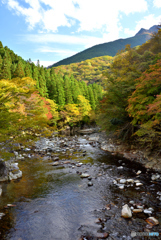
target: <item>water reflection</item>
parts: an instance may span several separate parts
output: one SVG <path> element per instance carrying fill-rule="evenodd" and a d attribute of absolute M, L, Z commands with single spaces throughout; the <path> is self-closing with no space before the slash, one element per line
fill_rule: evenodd
<path fill-rule="evenodd" d="M 129 188 L 122 190 L 113 185 L 113 178 L 119 177 L 132 178 L 136 176 L 135 172 L 138 167 L 143 173 L 147 170 L 138 165 L 130 163 L 124 159 L 120 159 L 125 163 L 124 169 L 118 170 L 119 162 L 119 158 L 111 155 L 91 146 L 84 139 L 80 138 L 80 143 L 83 149 L 87 151 L 87 155 L 83 157 L 82 154 L 72 158 L 87 163 L 80 168 L 73 167 L 70 164 L 65 167 L 55 167 L 51 166 L 51 161 L 44 161 L 43 158 L 29 159 L 18 164 L 23 173 L 23 179 L 2 184 L 3 194 L 1 198 L 0 207 L 1 211 L 6 214 L 0 221 L 1 240 L 39 240 L 44 239 L 53 240 L 64 240 L 79 239 L 80 235 L 84 233 L 91 235 L 100 231 L 101 226 L 95 223 L 96 218 L 104 218 L 107 222 L 106 231 L 110 232 L 115 235 L 117 229 L 117 234 L 130 234 L 130 221 L 120 218 L 120 210 L 122 205 L 128 202 L 132 199 L 135 201 L 144 201 L 145 204 L 149 204 L 157 209 L 155 195 L 147 193 L 147 188 L 151 184 L 146 177 L 146 172 L 143 176 L 144 185 L 142 189 L 137 191 L 133 188 Z M 87 187 L 88 180 L 80 178 L 78 171 L 89 172 L 92 177 L 93 187 Z M 132 229 L 139 229 L 138 221 L 133 220 Z M 15 203 L 16 207 L 5 209 L 3 208 L 9 203 Z M 106 207 L 109 203 L 111 207 L 110 212 Z M 155 189 L 154 194 L 159 186 L 153 186 Z M 122 239 L 120 238 L 115 236 L 115 239 Z"/>

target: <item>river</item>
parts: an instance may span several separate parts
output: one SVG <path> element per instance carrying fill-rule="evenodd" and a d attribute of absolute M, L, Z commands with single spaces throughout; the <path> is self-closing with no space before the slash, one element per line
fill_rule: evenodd
<path fill-rule="evenodd" d="M 129 161 L 118 156 L 114 156 L 101 150 L 98 143 L 91 143 L 86 136 L 76 136 L 74 137 L 54 138 L 54 144 L 58 144 L 56 153 L 53 149 L 48 148 L 48 152 L 45 148 L 41 150 L 41 144 L 48 144 L 50 143 L 40 141 L 35 150 L 31 149 L 24 153 L 25 158 L 19 161 L 19 166 L 23 173 L 23 178 L 9 182 L 1 183 L 3 192 L 0 198 L 0 212 L 5 214 L 0 220 L 0 239 L 5 240 L 77 240 L 108 239 L 112 240 L 123 239 L 127 240 L 134 239 L 145 239 L 140 237 L 132 238 L 131 232 L 161 232 L 161 181 L 151 181 L 152 171 L 148 171 L 140 165 Z M 133 213 L 132 218 L 126 219 L 121 216 L 122 206 L 127 204 L 132 208 L 143 209 L 141 213 Z M 145 221 L 151 216 L 159 221 L 159 225 L 154 226 Z M 136 180 L 136 183 L 130 183 L 118 184 L 122 178 L 122 183 L 128 179 Z M 90 176 L 85 178 L 80 177 L 83 172 Z M 151 213 L 143 212 L 151 208 Z M 137 181 L 143 183 L 136 187 Z M 141 174 L 136 174 L 139 169 Z M 53 139 L 48 140 L 51 144 Z"/>

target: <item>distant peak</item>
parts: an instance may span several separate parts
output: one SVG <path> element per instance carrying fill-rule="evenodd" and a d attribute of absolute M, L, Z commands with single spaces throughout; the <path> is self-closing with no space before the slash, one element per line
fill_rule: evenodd
<path fill-rule="evenodd" d="M 135 36 L 149 33 L 148 30 L 147 30 L 143 28 L 141 28 L 137 34 Z"/>
<path fill-rule="evenodd" d="M 159 26 L 157 25 L 155 25 L 150 28 L 149 29 L 149 30 L 142 28 L 141 28 L 137 34 L 134 36 L 140 35 L 153 33 L 158 31 Z"/>

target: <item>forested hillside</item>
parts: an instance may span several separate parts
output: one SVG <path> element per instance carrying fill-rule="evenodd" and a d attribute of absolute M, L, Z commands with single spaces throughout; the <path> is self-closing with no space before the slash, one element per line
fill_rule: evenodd
<path fill-rule="evenodd" d="M 89 59 L 102 56 L 107 56 L 105 55 L 111 56 L 115 56 L 117 52 L 123 49 L 124 49 L 127 44 L 130 44 L 132 48 L 137 46 L 140 45 L 141 45 L 151 38 L 152 33 L 157 31 L 158 26 L 154 25 L 154 26 L 149 29 L 150 30 L 142 29 L 134 36 L 129 38 L 123 39 L 119 39 L 114 41 L 96 45 L 83 51 L 76 54 L 68 58 L 62 60 L 56 63 L 49 67 L 54 67 L 62 65 L 68 65 L 68 64 L 80 62 Z"/>
<path fill-rule="evenodd" d="M 99 57 L 90 59 L 77 63 L 75 63 L 67 65 L 62 65 L 54 68 L 55 73 L 60 73 L 64 75 L 64 74 L 68 73 L 69 75 L 73 75 L 76 80 L 81 81 L 83 80 L 84 81 L 88 84 L 93 83 L 100 83 L 102 82 L 104 78 L 104 74 L 110 66 L 113 60 L 113 57 L 107 56 L 101 56 L 103 57 Z"/>
<path fill-rule="evenodd" d="M 98 118 L 98 122 L 108 133 L 112 128 L 117 134 L 117 136 L 125 140 L 126 139 L 142 143 L 143 146 L 152 150 L 156 150 L 156 154 L 160 154 L 161 140 L 161 67 L 161 29 L 155 34 L 154 34 L 150 40 L 138 48 L 134 50 L 127 45 L 124 51 L 115 57 L 109 69 L 106 74 L 106 93 L 100 105 L 100 114 Z"/>

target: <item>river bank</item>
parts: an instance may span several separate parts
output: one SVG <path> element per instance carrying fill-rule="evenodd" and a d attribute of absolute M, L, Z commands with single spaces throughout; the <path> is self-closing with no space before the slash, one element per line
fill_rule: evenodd
<path fill-rule="evenodd" d="M 2 191 L 0 206 L 0 236 L 2 240 L 10 239 L 11 240 L 23 239 L 28 240 L 41 240 L 45 239 L 66 240 L 76 239 L 83 240 L 109 239 L 111 240 L 132 239 L 131 232 L 161 232 L 160 226 L 161 220 L 161 184 L 159 179 L 153 180 L 156 173 L 143 167 L 141 164 L 132 162 L 127 159 L 106 151 L 101 150 L 104 137 L 102 133 L 91 133 L 88 136 L 87 131 L 85 135 L 65 136 L 59 136 L 55 134 L 50 138 L 41 138 L 33 147 L 23 148 L 16 154 L 18 165 L 23 173 L 22 178 L 8 182 L 1 183 Z M 132 211 L 132 216 L 127 219 L 121 216 L 123 207 L 126 203 Z M 148 223 L 149 216 L 155 218 L 160 224 Z"/>

